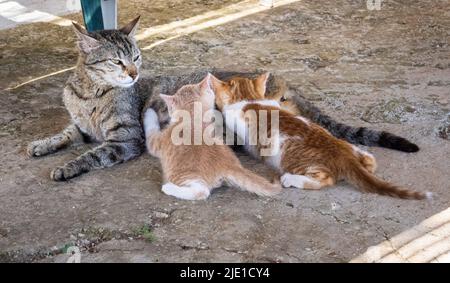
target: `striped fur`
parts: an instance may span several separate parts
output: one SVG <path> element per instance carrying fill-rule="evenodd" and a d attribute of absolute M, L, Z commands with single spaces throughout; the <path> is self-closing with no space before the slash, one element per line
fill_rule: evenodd
<path fill-rule="evenodd" d="M 144 149 L 144 137 L 142 127 L 139 119 L 142 106 L 142 101 L 134 85 L 137 80 L 141 63 L 140 52 L 133 37 L 137 24 L 138 18 L 120 30 L 111 30 L 89 33 L 74 23 L 77 36 L 80 55 L 75 71 L 66 83 L 63 94 L 63 101 L 71 117 L 71 124 L 59 134 L 42 140 L 32 142 L 28 147 L 27 153 L 31 156 L 41 156 L 55 152 L 74 143 L 86 141 L 93 141 L 101 144 L 51 172 L 51 179 L 58 181 L 63 181 L 98 168 L 109 167 L 140 155 Z"/>
<path fill-rule="evenodd" d="M 388 148 L 406 152 L 415 152 L 419 151 L 419 147 L 415 144 L 402 137 L 393 134 L 385 131 L 379 131 L 362 127 L 355 127 L 338 122 L 329 116 L 322 113 L 321 110 L 316 107 L 300 95 L 293 95 L 292 100 L 299 110 L 303 117 L 307 117 L 316 123 L 327 129 L 332 134 L 336 137 L 347 141 L 354 144 L 360 144 L 368 146 L 376 146 Z"/>
<path fill-rule="evenodd" d="M 172 139 L 174 131 L 180 126 L 183 120 L 171 120 L 169 125 L 162 132 L 159 125 L 158 116 L 154 108 L 148 108 L 144 115 L 144 124 L 148 153 L 160 159 L 166 183 L 161 187 L 164 193 L 181 199 L 194 200 L 206 199 L 210 195 L 210 191 L 227 183 L 244 190 L 263 196 L 271 196 L 280 192 L 282 187 L 278 184 L 272 184 L 264 178 L 243 167 L 231 149 L 218 138 L 212 145 L 204 143 L 198 144 L 174 144 Z M 214 108 L 214 96 L 210 84 L 209 74 L 202 82 L 181 87 L 173 96 L 162 95 L 162 99 L 169 105 L 169 115 L 178 110 L 185 110 L 194 118 L 194 102 L 200 103 L 204 113 Z M 194 137 L 193 133 L 182 131 L 183 139 L 186 137 L 192 141 Z M 202 129 L 202 133 L 211 124 L 205 122 Z M 205 121 L 203 116 L 200 120 Z"/>
<path fill-rule="evenodd" d="M 338 181 L 343 179 L 365 191 L 407 199 L 422 199 L 430 197 L 430 193 L 417 192 L 391 184 L 375 176 L 376 160 L 371 154 L 331 135 L 328 131 L 311 121 L 301 116 L 297 116 L 282 109 L 276 101 L 265 99 L 265 85 L 268 74 L 263 74 L 257 78 L 251 80 L 246 78 L 236 77 L 226 82 L 213 78 L 213 86 L 217 103 L 225 117 L 228 128 L 235 129 L 240 138 L 245 141 L 258 140 L 257 146 L 246 143 L 245 147 L 252 155 L 263 160 L 269 165 L 282 174 L 281 181 L 284 187 L 292 187 L 310 189 L 319 189 L 333 185 Z M 271 145 L 277 154 L 269 156 L 262 155 L 261 148 L 267 148 L 267 144 L 261 141 L 262 136 L 257 135 L 259 131 L 253 132 L 249 129 L 251 120 L 247 114 L 256 114 L 255 121 L 261 122 L 260 116 L 273 111 L 279 114 L 278 131 L 271 138 Z M 272 127 L 271 115 L 268 114 L 266 124 L 259 123 L 258 127 L 266 127 L 265 133 L 271 133 Z M 237 112 L 229 110 L 241 110 Z"/>

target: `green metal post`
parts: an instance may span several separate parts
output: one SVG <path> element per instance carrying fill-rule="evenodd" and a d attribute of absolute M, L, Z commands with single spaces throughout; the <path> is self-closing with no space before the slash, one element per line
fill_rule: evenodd
<path fill-rule="evenodd" d="M 101 0 L 81 0 L 82 11 L 85 24 L 86 27 L 88 31 L 90 31 L 103 30 L 104 28 L 103 18 L 101 4 Z"/>

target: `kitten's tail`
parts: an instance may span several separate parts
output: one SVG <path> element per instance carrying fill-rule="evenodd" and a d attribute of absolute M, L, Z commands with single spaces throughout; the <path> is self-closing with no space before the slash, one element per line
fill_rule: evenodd
<path fill-rule="evenodd" d="M 254 193 L 261 196 L 272 196 L 278 193 L 282 190 L 280 183 L 270 183 L 269 181 L 262 177 L 245 168 L 241 167 L 234 170 L 232 170 L 225 176 L 225 180 L 232 185 L 244 190 Z"/>
<path fill-rule="evenodd" d="M 432 195 L 430 191 L 425 193 L 409 190 L 409 189 L 394 185 L 383 180 L 377 177 L 373 174 L 368 171 L 364 168 L 355 160 L 351 166 L 344 173 L 344 178 L 350 183 L 368 192 L 375 193 L 382 195 L 387 195 L 392 197 L 396 197 L 404 199 L 414 199 L 418 200 L 422 199 L 431 198 Z"/>
<path fill-rule="evenodd" d="M 390 133 L 385 131 L 378 131 L 369 129 L 365 127 L 353 127 L 336 121 L 329 116 L 322 113 L 320 109 L 319 109 L 300 95 L 296 94 L 291 98 L 300 110 L 302 115 L 325 128 L 333 135 L 338 138 L 340 138 L 354 144 L 360 144 L 368 146 L 376 146 L 388 148 L 406 152 L 415 152 L 419 151 L 419 147 L 415 144 L 402 137 Z M 290 90 L 295 91 L 295 88 Z"/>

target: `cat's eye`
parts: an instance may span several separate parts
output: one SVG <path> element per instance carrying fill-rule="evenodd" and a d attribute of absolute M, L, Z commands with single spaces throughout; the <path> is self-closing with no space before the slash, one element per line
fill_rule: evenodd
<path fill-rule="evenodd" d="M 115 64 L 120 65 L 121 63 L 121 61 L 117 59 L 110 59 L 111 62 Z"/>
<path fill-rule="evenodd" d="M 133 60 L 135 63 L 140 57 L 140 55 L 137 55 Z"/>

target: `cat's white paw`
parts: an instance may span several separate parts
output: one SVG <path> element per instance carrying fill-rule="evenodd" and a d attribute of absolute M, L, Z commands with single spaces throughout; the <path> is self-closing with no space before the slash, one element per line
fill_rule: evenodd
<path fill-rule="evenodd" d="M 171 183 L 167 183 L 163 185 L 161 190 L 167 195 L 174 196 L 176 197 L 178 194 L 179 187 Z"/>
<path fill-rule="evenodd" d="M 205 200 L 209 197 L 210 193 L 210 191 L 209 190 L 205 188 L 206 189 L 199 190 L 195 193 L 194 200 Z"/>
<path fill-rule="evenodd" d="M 283 186 L 283 187 L 287 188 L 291 187 L 300 188 L 305 188 L 306 183 L 307 184 L 311 185 L 312 184 L 316 184 L 317 182 L 310 178 L 306 176 L 302 175 L 298 175 L 287 173 L 286 173 L 282 175 L 280 179 Z"/>
<path fill-rule="evenodd" d="M 50 149 L 47 142 L 44 140 L 38 140 L 30 143 L 27 148 L 27 155 L 31 157 L 37 157 L 46 155 L 50 153 Z"/>
<path fill-rule="evenodd" d="M 296 187 L 295 185 L 294 187 L 295 181 L 294 175 L 293 175 L 289 173 L 286 173 L 282 175 L 280 179 L 281 183 L 284 188 Z"/>
<path fill-rule="evenodd" d="M 194 186 L 178 186 L 172 183 L 167 183 L 162 186 L 162 190 L 165 194 L 176 197 L 181 199 L 190 200 L 203 200 L 207 199 L 209 195 L 209 191 L 206 187 Z"/>

